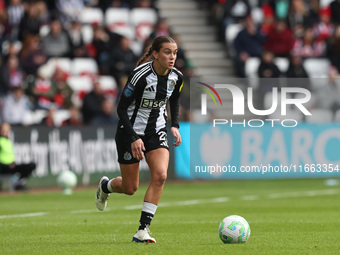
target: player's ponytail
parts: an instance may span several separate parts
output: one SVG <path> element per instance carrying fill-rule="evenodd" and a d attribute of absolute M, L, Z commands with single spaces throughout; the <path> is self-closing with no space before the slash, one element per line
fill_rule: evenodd
<path fill-rule="evenodd" d="M 152 46 L 150 45 L 147 49 L 145 53 L 142 58 L 138 61 L 136 66 L 138 66 L 151 60 L 152 58 Z"/>
<path fill-rule="evenodd" d="M 146 52 L 141 59 L 137 62 L 137 66 L 138 66 L 154 59 L 153 58 L 152 52 L 154 51 L 159 52 L 159 51 L 162 47 L 163 43 L 176 43 L 174 39 L 173 39 L 169 36 L 159 36 L 153 40 L 152 45 L 147 48 Z"/>

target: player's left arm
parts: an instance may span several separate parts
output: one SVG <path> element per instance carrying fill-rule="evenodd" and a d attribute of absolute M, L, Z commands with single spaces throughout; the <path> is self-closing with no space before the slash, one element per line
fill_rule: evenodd
<path fill-rule="evenodd" d="M 171 132 L 172 134 L 176 139 L 173 145 L 178 146 L 180 145 L 182 141 L 181 136 L 178 129 L 179 129 L 179 112 L 180 102 L 179 97 L 180 99 L 180 94 L 183 84 L 183 80 L 179 79 L 173 92 L 169 100 L 170 102 L 171 123 Z"/>

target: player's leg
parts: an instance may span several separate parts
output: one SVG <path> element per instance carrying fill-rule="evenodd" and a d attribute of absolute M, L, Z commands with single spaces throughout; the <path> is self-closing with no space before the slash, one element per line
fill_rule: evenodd
<path fill-rule="evenodd" d="M 121 176 L 119 176 L 115 178 L 110 180 L 107 185 L 108 189 L 109 192 L 118 193 L 123 193 L 129 195 L 133 195 L 138 188 L 139 182 L 139 163 L 134 163 L 136 164 L 120 164 Z"/>
<path fill-rule="evenodd" d="M 137 190 L 139 182 L 139 160 L 132 157 L 131 145 L 129 136 L 123 131 L 119 129 L 115 137 L 118 155 L 118 161 L 120 164 L 121 176 L 115 178 L 110 180 L 105 176 L 102 177 L 98 185 L 97 193 L 95 198 L 95 202 L 97 207 L 101 211 L 105 209 L 107 202 L 109 194 L 113 192 L 118 193 L 122 193 L 126 194 L 131 195 Z"/>
<path fill-rule="evenodd" d="M 166 180 L 169 161 L 169 151 L 164 148 L 160 148 L 153 150 L 146 153 L 146 160 L 150 169 L 151 181 L 143 200 L 157 205 L 160 199 L 163 189 Z"/>
<path fill-rule="evenodd" d="M 106 207 L 108 198 L 110 193 L 123 193 L 129 195 L 133 195 L 136 190 L 137 190 L 139 182 L 139 163 L 132 164 L 120 164 L 121 176 L 119 176 L 110 180 L 108 177 L 104 176 L 100 179 L 98 186 L 95 203 L 98 209 L 102 212 Z"/>
<path fill-rule="evenodd" d="M 157 209 L 157 205 L 160 199 L 167 176 L 167 172 L 169 160 L 169 151 L 164 148 L 158 148 L 150 151 L 145 154 L 146 160 L 149 166 L 151 175 L 151 181 L 144 198 L 144 201 L 140 219 L 139 229 L 133 238 L 133 241 L 142 242 L 156 242 L 154 238 L 150 237 L 149 227 Z"/>

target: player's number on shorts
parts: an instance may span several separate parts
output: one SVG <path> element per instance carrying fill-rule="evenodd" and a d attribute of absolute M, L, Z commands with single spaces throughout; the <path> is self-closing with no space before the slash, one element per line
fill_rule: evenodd
<path fill-rule="evenodd" d="M 161 141 L 161 145 L 168 147 L 167 134 L 166 132 L 162 131 L 158 133 L 159 135 L 159 140 Z"/>

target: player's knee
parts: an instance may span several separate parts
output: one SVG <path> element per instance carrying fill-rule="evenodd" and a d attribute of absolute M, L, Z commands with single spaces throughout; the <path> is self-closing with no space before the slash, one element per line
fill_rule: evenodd
<path fill-rule="evenodd" d="M 127 195 L 131 195 L 130 196 L 134 194 L 137 190 L 138 189 L 138 185 L 129 185 L 131 186 L 127 187 L 124 193 Z"/>
<path fill-rule="evenodd" d="M 156 175 L 153 179 L 153 182 L 158 186 L 162 186 L 164 185 L 167 178 L 167 174 L 165 171 L 164 173 L 160 173 Z"/>

